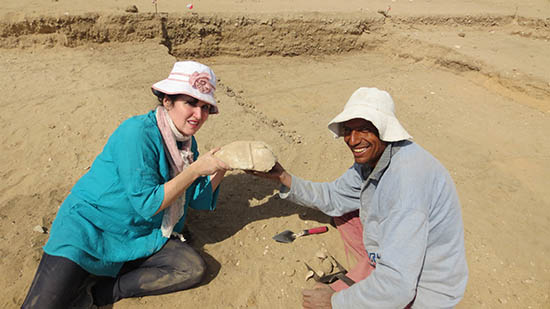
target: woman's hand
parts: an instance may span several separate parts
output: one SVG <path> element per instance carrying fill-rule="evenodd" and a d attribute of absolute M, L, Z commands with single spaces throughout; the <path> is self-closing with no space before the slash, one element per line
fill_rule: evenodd
<path fill-rule="evenodd" d="M 199 176 L 204 176 L 211 175 L 220 171 L 225 172 L 230 168 L 224 162 L 212 155 L 217 152 L 221 148 L 216 148 L 211 150 L 207 153 L 201 156 L 194 162 L 190 165 L 195 171 Z"/>
<path fill-rule="evenodd" d="M 164 198 L 161 205 L 155 214 L 156 214 L 163 210 L 172 204 L 198 177 L 202 176 L 213 175 L 212 181 L 212 189 L 215 190 L 223 178 L 224 174 L 230 168 L 223 162 L 212 155 L 220 148 L 216 148 L 201 156 L 194 162 L 175 177 L 164 184 Z"/>
<path fill-rule="evenodd" d="M 266 172 L 251 171 L 247 171 L 248 174 L 251 174 L 260 177 L 270 179 L 277 181 L 286 186 L 290 188 L 292 180 L 292 176 L 287 172 L 286 171 L 279 162 L 276 162 L 272 169 L 270 171 Z"/>

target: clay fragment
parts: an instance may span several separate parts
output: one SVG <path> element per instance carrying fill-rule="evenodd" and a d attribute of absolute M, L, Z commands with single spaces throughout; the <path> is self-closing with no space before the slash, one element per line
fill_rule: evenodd
<path fill-rule="evenodd" d="M 267 172 L 274 166 L 277 161 L 277 159 L 270 147 L 265 143 L 261 141 L 236 141 L 222 147 L 219 151 L 215 153 L 215 156 L 226 163 L 231 169 L 252 170 L 262 172 Z"/>

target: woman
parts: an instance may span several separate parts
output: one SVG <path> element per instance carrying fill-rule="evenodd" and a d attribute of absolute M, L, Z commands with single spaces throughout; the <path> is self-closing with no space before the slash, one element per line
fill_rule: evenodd
<path fill-rule="evenodd" d="M 183 61 L 175 64 L 168 78 L 153 85 L 152 89 L 160 103 L 156 110 L 126 120 L 112 134 L 102 152 L 95 160 L 89 172 L 77 182 L 60 208 L 51 230 L 50 238 L 44 248 L 44 254 L 22 308 L 48 308 L 87 307 L 110 304 L 124 298 L 168 293 L 185 289 L 199 283 L 205 272 L 205 262 L 181 237 L 169 237 L 183 228 L 187 207 L 213 210 L 216 205 L 219 184 L 223 178 L 228 166 L 213 156 L 214 150 L 198 158 L 197 145 L 193 136 L 211 114 L 217 114 L 218 110 L 214 95 L 216 77 L 209 67 L 193 61 Z"/>

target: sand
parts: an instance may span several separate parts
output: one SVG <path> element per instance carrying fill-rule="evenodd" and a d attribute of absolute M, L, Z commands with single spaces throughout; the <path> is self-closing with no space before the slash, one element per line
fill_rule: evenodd
<path fill-rule="evenodd" d="M 175 60 L 194 59 L 210 65 L 221 80 L 217 93 L 221 113 L 210 118 L 197 135 L 201 152 L 238 140 L 263 140 L 271 146 L 282 164 L 294 175 L 317 181 L 331 181 L 343 173 L 354 161 L 342 140 L 333 139 L 326 126 L 356 88 L 369 85 L 390 91 L 396 103 L 398 117 L 418 143 L 430 151 L 448 168 L 456 183 L 463 209 L 466 247 L 470 276 L 466 294 L 458 308 L 549 308 L 550 274 L 550 96 L 550 1 L 432 1 L 424 0 L 362 1 L 286 1 L 238 0 L 193 2 L 193 10 L 186 9 L 188 2 L 158 1 L 158 15 L 150 1 L 55 1 L 3 0 L 0 10 L 1 113 L 0 170 L 0 308 L 19 308 L 32 280 L 57 209 L 78 178 L 86 172 L 114 129 L 126 118 L 149 111 L 156 105 L 149 86 L 166 76 Z M 270 238 L 278 232 L 330 225 L 328 216 L 278 199 L 276 184 L 234 170 L 224 179 L 216 212 L 191 212 L 188 223 L 195 246 L 206 259 L 210 270 L 203 284 L 190 290 L 167 295 L 123 300 L 113 308 L 301 308 L 301 289 L 314 285 L 305 279 L 304 261 L 312 260 L 318 250 L 326 250 L 349 268 L 338 233 L 331 225 L 327 233 L 301 238 L 290 244 L 277 243 Z M 131 5 L 137 5 L 139 13 L 124 12 Z"/>

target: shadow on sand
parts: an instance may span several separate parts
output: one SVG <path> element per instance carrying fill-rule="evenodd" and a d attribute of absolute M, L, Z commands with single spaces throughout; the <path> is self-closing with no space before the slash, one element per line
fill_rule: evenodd
<path fill-rule="evenodd" d="M 206 284 L 216 277 L 220 270 L 221 266 L 215 259 L 203 250 L 204 245 L 222 241 L 232 236 L 248 224 L 255 221 L 278 217 L 284 217 L 296 214 L 303 220 L 314 221 L 324 224 L 329 224 L 331 218 L 320 211 L 300 206 L 288 201 L 282 200 L 274 191 L 278 188 L 278 184 L 273 181 L 256 177 L 244 173 L 228 175 L 223 181 L 217 204 L 216 211 L 199 211 L 190 209 L 185 225 L 191 239 L 192 246 L 198 250 L 205 260 L 208 266 L 208 273 L 201 285 Z M 288 227 L 280 227 L 281 232 Z"/>

